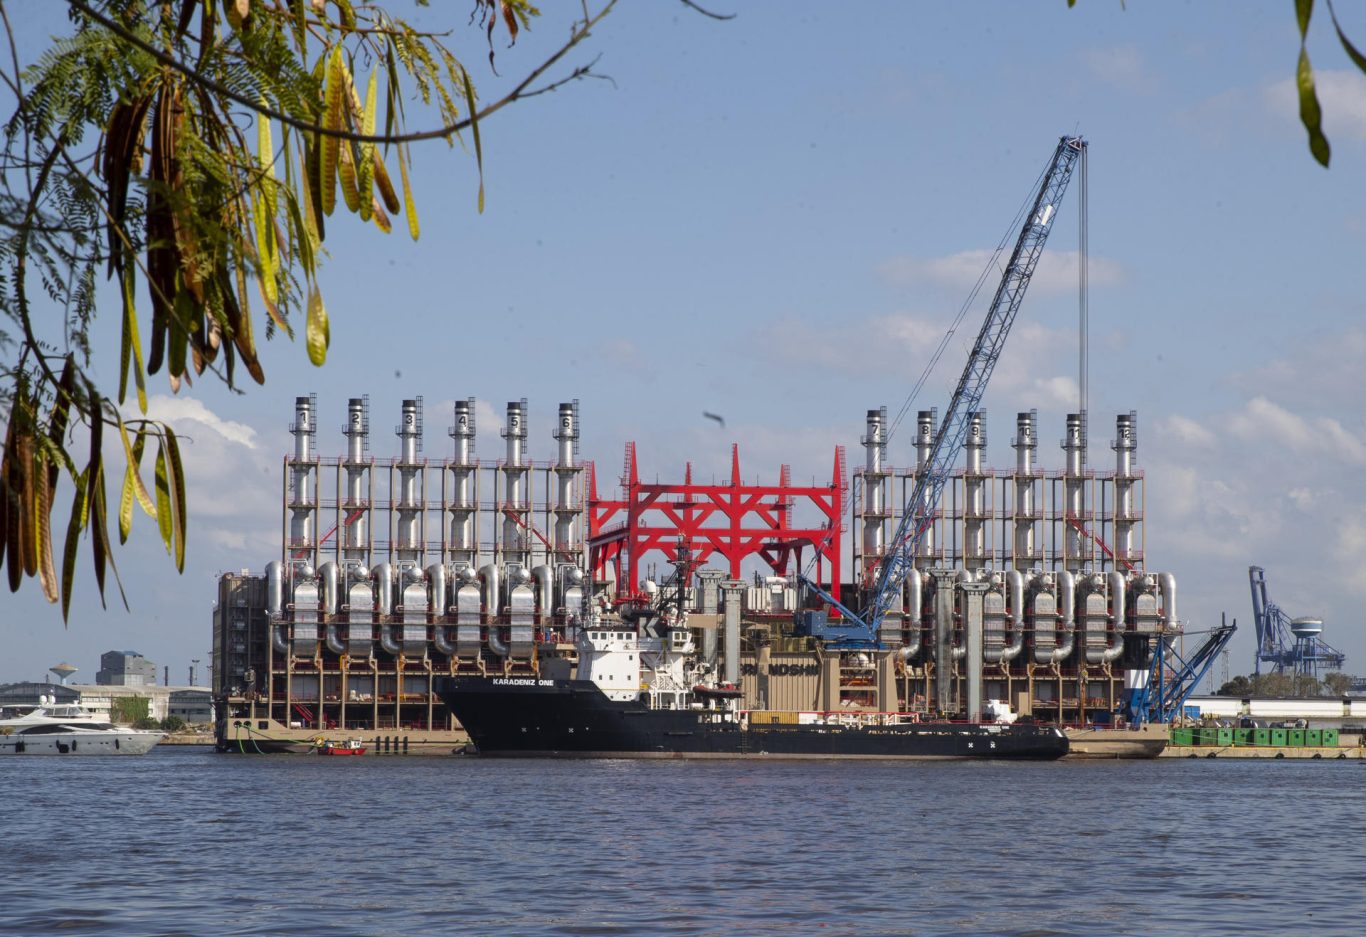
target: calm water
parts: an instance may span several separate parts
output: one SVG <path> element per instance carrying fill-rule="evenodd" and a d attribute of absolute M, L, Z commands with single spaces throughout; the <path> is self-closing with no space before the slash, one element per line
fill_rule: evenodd
<path fill-rule="evenodd" d="M 1256 762 L 1167 760 L 1130 763 L 497 762 L 472 759 L 217 756 L 205 750 L 163 747 L 142 758 L 7 758 L 0 761 L 4 832 L 0 866 L 0 935 L 63 932 L 140 935 L 409 934 L 693 935 L 794 934 L 1361 934 L 1366 922 L 1366 768 L 1353 762 Z"/>

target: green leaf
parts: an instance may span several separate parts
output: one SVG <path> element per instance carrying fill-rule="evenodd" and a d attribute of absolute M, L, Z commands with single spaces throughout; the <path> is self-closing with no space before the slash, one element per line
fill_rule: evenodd
<path fill-rule="evenodd" d="M 126 543 L 130 532 L 133 517 L 134 491 L 134 474 L 131 465 L 126 470 L 120 500 L 118 523 L 120 544 Z"/>
<path fill-rule="evenodd" d="M 342 115 L 345 77 L 341 46 L 334 46 L 328 60 L 325 100 L 325 111 L 322 122 L 324 129 L 340 130 L 343 122 Z M 338 160 L 341 140 L 335 136 L 327 135 L 321 137 L 322 156 L 319 162 L 321 199 L 324 214 L 330 216 L 335 208 Z"/>
<path fill-rule="evenodd" d="M 359 193 L 359 213 L 362 220 L 370 220 L 374 196 L 373 192 L 376 143 L 363 141 L 360 145 L 360 159 L 357 182 Z M 371 70 L 362 117 L 361 134 L 368 136 L 374 135 L 376 126 L 378 68 Z"/>
<path fill-rule="evenodd" d="M 175 556 L 178 571 L 183 573 L 187 524 L 187 514 L 186 493 L 183 466 L 174 432 L 170 425 L 163 423 L 167 460 L 171 478 L 171 492 L 174 504 Z"/>
<path fill-rule="evenodd" d="M 1337 20 L 1334 8 L 1330 2 L 1328 9 L 1335 29 L 1344 49 L 1357 67 L 1366 74 L 1366 58 L 1350 41 L 1341 28 Z"/>
<path fill-rule="evenodd" d="M 156 510 L 150 495 L 140 477 L 140 472 L 136 469 L 140 462 L 140 458 L 135 456 L 133 447 L 128 437 L 127 429 L 121 418 L 118 418 L 118 424 L 128 466 L 131 473 L 134 485 L 134 493 L 143 509 L 149 516 L 156 517 Z"/>
<path fill-rule="evenodd" d="M 316 286 L 311 284 L 306 325 L 306 343 L 310 361 L 316 366 L 322 366 L 325 362 L 327 352 L 330 342 L 329 324 L 321 294 Z"/>
<path fill-rule="evenodd" d="M 126 387 L 126 375 L 128 364 L 128 356 L 131 350 L 134 378 L 140 412 L 145 414 L 147 410 L 147 401 L 145 383 L 145 371 L 141 350 L 139 329 L 134 301 L 135 289 L 135 268 L 130 264 L 124 271 L 123 280 L 123 297 L 124 319 L 123 325 L 124 345 L 119 394 L 120 404 L 124 399 Z"/>
<path fill-rule="evenodd" d="M 405 148 L 400 144 L 397 150 L 398 160 L 404 192 L 405 211 L 411 238 L 415 241 L 419 240 L 420 230 L 420 224 L 410 182 L 406 157 Z"/>
<path fill-rule="evenodd" d="M 473 88 L 467 72 L 462 66 L 461 70 L 465 95 L 471 123 L 471 128 L 475 146 L 477 165 L 479 176 L 478 211 L 481 215 L 484 209 L 485 195 L 482 161 L 482 149 L 477 112 Z"/>
<path fill-rule="evenodd" d="M 1307 38 L 1307 32 L 1313 8 L 1314 0 L 1296 0 L 1296 12 L 1300 34 L 1303 40 Z"/>
<path fill-rule="evenodd" d="M 166 465 L 164 438 L 159 443 L 155 466 L 155 482 L 157 505 L 157 519 L 160 532 L 169 556 L 173 549 L 173 526 L 172 509 Z"/>
<path fill-rule="evenodd" d="M 1321 109 L 1316 96 L 1312 70 L 1306 50 L 1302 46 L 1297 71 L 1297 83 L 1299 94 L 1300 112 L 1301 120 L 1308 134 L 1310 150 L 1316 160 L 1324 167 L 1328 167 L 1330 160 L 1330 147 L 1321 127 Z"/>
<path fill-rule="evenodd" d="M 79 535 L 85 525 L 87 514 L 86 502 L 88 469 L 81 473 L 75 480 L 75 493 L 64 547 L 61 580 L 61 593 L 62 611 L 64 622 L 68 621 L 71 595 L 74 582 L 76 561 L 79 544 Z"/>

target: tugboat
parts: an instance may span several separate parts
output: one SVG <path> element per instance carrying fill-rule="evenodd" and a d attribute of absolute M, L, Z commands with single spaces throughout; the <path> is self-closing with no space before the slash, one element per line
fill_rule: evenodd
<path fill-rule="evenodd" d="M 545 660 L 541 674 L 525 676 L 450 676 L 437 681 L 436 692 L 472 738 L 473 753 L 484 756 L 690 758 L 762 757 L 840 759 L 933 759 L 972 758 L 1057 759 L 1068 753 L 1068 739 L 1058 727 L 1036 724 L 924 721 L 916 714 L 860 711 L 798 712 L 742 709 L 739 687 L 715 684 L 708 666 L 697 661 L 692 634 L 683 616 L 662 620 L 658 632 L 628 621 L 607 622 L 596 614 L 577 636 L 578 672 L 570 680 L 567 661 Z"/>
<path fill-rule="evenodd" d="M 320 738 L 316 742 L 317 754 L 331 756 L 364 756 L 367 750 L 360 739 L 349 739 L 342 741 L 336 741 Z"/>

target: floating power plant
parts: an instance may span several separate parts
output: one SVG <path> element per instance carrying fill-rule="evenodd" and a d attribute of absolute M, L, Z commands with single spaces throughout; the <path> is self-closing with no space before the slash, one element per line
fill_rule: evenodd
<path fill-rule="evenodd" d="M 641 482 L 632 442 L 616 489 L 601 495 L 594 463 L 580 459 L 578 402 L 559 404 L 551 461 L 532 460 L 525 399 L 508 403 L 498 458 L 477 456 L 474 399 L 455 401 L 444 455 L 427 456 L 422 398 L 402 401 L 396 459 L 371 453 L 368 399 L 355 397 L 347 404 L 343 456 L 320 455 L 317 400 L 299 396 L 291 428 L 295 450 L 282 463 L 280 552 L 259 570 L 222 575 L 214 615 L 214 678 L 221 747 L 249 752 L 295 748 L 324 733 L 372 736 L 381 747 L 449 746 L 464 737 L 433 689 L 439 677 L 463 674 L 526 676 L 574 663 L 577 635 L 602 616 L 655 607 L 692 630 L 700 658 L 754 710 L 919 712 L 980 719 L 988 700 L 1007 702 L 1018 714 L 1068 724 L 1107 722 L 1148 667 L 1148 636 L 1177 632 L 1176 577 L 1144 568 L 1144 474 L 1136 467 L 1137 419 L 1132 412 L 1116 417 L 1113 470 L 1095 471 L 1086 465 L 1086 421 L 1077 413 L 1065 419 L 1061 470 L 1040 468 L 1037 415 L 1017 414 L 1011 469 L 986 467 L 986 413 L 970 413 L 962 460 L 916 544 L 913 567 L 871 642 L 851 641 L 830 609 L 798 587 L 802 567 L 850 608 L 866 606 L 919 473 L 923 473 L 937 427 L 935 410 L 917 413 L 912 463 L 900 468 L 888 460 L 889 421 L 885 409 L 867 411 L 863 465 L 849 476 L 844 447 L 835 447 L 828 483 L 796 486 L 786 465 L 774 484 L 745 483 L 736 446 L 728 481 L 695 483 L 689 466 L 678 483 Z"/>

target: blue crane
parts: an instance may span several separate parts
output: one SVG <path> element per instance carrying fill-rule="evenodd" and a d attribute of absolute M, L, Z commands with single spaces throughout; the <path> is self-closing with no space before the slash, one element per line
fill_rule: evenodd
<path fill-rule="evenodd" d="M 802 585 L 834 608 L 850 623 L 839 629 L 825 629 L 825 633 L 849 643 L 877 644 L 880 625 L 913 565 L 916 548 L 935 516 L 944 487 L 962 450 L 972 415 L 978 408 L 1039 259 L 1076 164 L 1084 158 L 1087 144 L 1083 138 L 1062 136 L 1040 184 L 993 299 L 933 443 L 923 471 L 919 473 L 872 591 L 872 599 L 860 616 L 805 576 L 798 576 Z"/>
<path fill-rule="evenodd" d="M 1346 656 L 1321 639 L 1322 620 L 1313 617 L 1291 618 L 1276 604 L 1269 599 L 1264 568 L 1251 566 L 1249 572 L 1257 645 L 1254 663 L 1254 673 L 1260 675 L 1262 663 L 1270 663 L 1272 672 L 1306 675 L 1317 679 L 1320 669 L 1341 670 Z"/>
<path fill-rule="evenodd" d="M 1156 642 L 1146 680 L 1134 691 L 1125 708 L 1125 715 L 1132 722 L 1170 723 L 1182 713 L 1185 702 L 1204 678 L 1215 660 L 1228 644 L 1237 628 L 1236 620 L 1232 623 L 1223 622 L 1211 631 L 1189 656 L 1183 656 L 1175 645 L 1176 635 L 1135 636 L 1139 641 L 1135 657 L 1140 660 L 1147 659 L 1149 640 Z"/>

